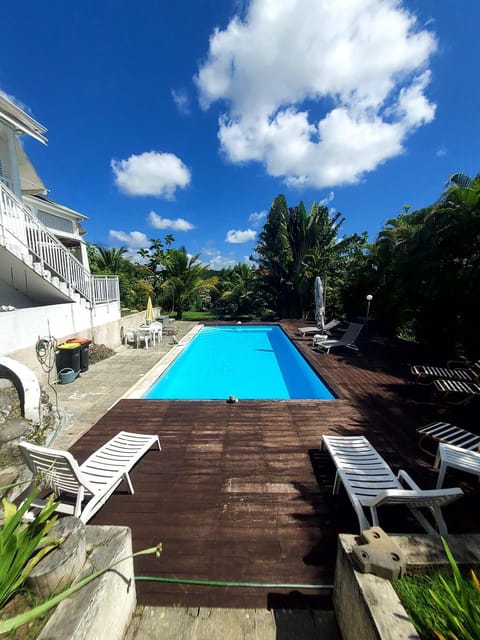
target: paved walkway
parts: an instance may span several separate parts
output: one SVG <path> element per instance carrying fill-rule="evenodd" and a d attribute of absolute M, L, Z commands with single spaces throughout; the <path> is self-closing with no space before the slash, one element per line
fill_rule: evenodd
<path fill-rule="evenodd" d="M 176 345 L 172 336 L 165 336 L 162 342 L 153 347 L 147 348 L 121 345 L 113 356 L 90 366 L 88 371 L 80 375 L 73 383 L 65 385 L 56 385 L 54 391 L 46 387 L 51 402 L 55 405 L 56 399 L 55 392 L 56 391 L 61 422 L 60 428 L 50 445 L 58 448 L 69 448 L 101 418 L 131 387 L 139 382 L 161 358 Z M 183 321 L 177 323 L 178 331 L 175 337 L 178 341 L 198 323 Z"/>
<path fill-rule="evenodd" d="M 338 640 L 339 636 L 333 614 L 329 611 L 240 609 L 224 609 L 139 606 L 124 640 L 213 640 L 226 638 L 233 640 Z M 52 403 L 57 404 L 62 423 L 50 443 L 55 448 L 69 448 L 101 418 L 130 388 L 138 383 L 162 357 L 176 345 L 171 336 L 165 336 L 163 342 L 154 347 L 137 349 L 130 346 L 121 346 L 114 356 L 92 365 L 71 384 L 54 386 L 56 393 L 46 388 Z M 178 341 L 193 328 L 196 322 L 177 322 L 178 330 L 176 337 Z"/>

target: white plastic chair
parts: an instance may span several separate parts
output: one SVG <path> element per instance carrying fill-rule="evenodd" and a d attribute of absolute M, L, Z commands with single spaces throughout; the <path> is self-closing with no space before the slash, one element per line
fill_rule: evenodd
<path fill-rule="evenodd" d="M 303 336 L 313 333 L 318 333 L 321 331 L 321 327 L 317 325 L 314 326 L 302 327 L 298 329 L 299 333 Z M 341 323 L 341 321 L 336 319 L 332 319 L 332 320 L 325 324 L 323 328 L 323 333 L 329 333 L 330 331 Z"/>
<path fill-rule="evenodd" d="M 438 449 L 435 462 L 435 467 L 440 469 L 437 481 L 437 489 L 442 487 L 444 480 L 447 468 L 452 468 L 476 475 L 477 475 L 480 482 L 480 453 L 444 443 L 440 443 Z"/>
<path fill-rule="evenodd" d="M 129 344 L 133 344 L 136 346 L 137 343 L 136 340 L 135 330 L 131 329 L 127 329 L 124 333 L 124 344 L 128 345 Z"/>
<path fill-rule="evenodd" d="M 321 448 L 328 450 L 336 467 L 336 474 L 333 491 L 334 495 L 338 493 L 341 485 L 343 485 L 358 518 L 361 531 L 372 526 L 366 516 L 364 509 L 369 507 L 373 526 L 379 526 L 377 508 L 386 505 L 403 505 L 408 507 L 416 519 L 429 534 L 438 532 L 418 509 L 427 508 L 433 517 L 440 534 L 445 535 L 449 532 L 441 512 L 441 507 L 461 497 L 464 493 L 460 488 L 427 490 L 422 490 L 404 470 L 399 470 L 397 477 L 386 462 L 364 436 L 322 436 Z"/>
<path fill-rule="evenodd" d="M 135 330 L 136 345 L 137 349 L 139 345 L 142 341 L 146 349 L 149 347 L 150 340 L 154 340 L 154 336 L 151 330 L 146 328 L 139 328 Z"/>
<path fill-rule="evenodd" d="M 60 502 L 57 511 L 79 517 L 85 524 L 101 508 L 119 485 L 125 479 L 132 495 L 134 491 L 129 475 L 136 462 L 154 445 L 161 449 L 158 436 L 139 434 L 121 431 L 89 457 L 83 464 L 79 465 L 71 453 L 35 445 L 29 442 L 23 441 L 18 445 L 28 467 L 41 483 L 56 493 Z M 41 500 L 36 500 L 31 507 L 39 510 L 45 503 Z"/>

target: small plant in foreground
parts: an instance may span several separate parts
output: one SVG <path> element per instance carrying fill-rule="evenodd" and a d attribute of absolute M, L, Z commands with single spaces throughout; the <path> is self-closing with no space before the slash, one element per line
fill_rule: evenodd
<path fill-rule="evenodd" d="M 7 499 L 3 497 L 4 522 L 0 530 L 0 609 L 8 601 L 10 597 L 22 589 L 25 582 L 32 570 L 47 553 L 61 542 L 57 539 L 47 536 L 57 518 L 53 514 L 58 504 L 54 500 L 54 496 L 50 497 L 39 514 L 31 522 L 22 522 L 23 517 L 38 494 L 39 490 L 34 489 L 19 509 Z"/>
<path fill-rule="evenodd" d="M 35 487 L 19 508 L 6 499 L 3 499 L 4 515 L 4 523 L 0 529 L 0 610 L 6 602 L 22 589 L 28 576 L 41 559 L 63 541 L 47 536 L 57 518 L 53 513 L 58 505 L 52 494 L 42 509 L 31 521 L 23 522 L 22 518 L 38 495 L 39 489 Z M 53 607 L 104 573 L 131 557 L 150 554 L 160 557 L 162 546 L 160 542 L 157 546 L 142 550 L 119 560 L 106 567 L 91 574 L 37 606 L 10 618 L 0 620 L 0 635 L 11 632 L 32 621 L 43 616 Z"/>
<path fill-rule="evenodd" d="M 440 630 L 435 630 L 437 637 L 441 640 L 478 640 L 480 636 L 480 583 L 475 572 L 471 569 L 471 579 L 467 579 L 462 575 L 445 539 L 442 536 L 442 542 L 453 573 L 453 584 L 446 580 L 445 576 L 440 576 L 438 589 L 430 589 L 430 593 L 434 601 L 447 622 L 446 635 Z"/>
<path fill-rule="evenodd" d="M 452 570 L 452 575 L 445 576 L 438 573 L 419 576 L 407 576 L 394 583 L 395 588 L 422 639 L 427 640 L 478 640 L 480 636 L 480 583 L 476 574 L 472 570 L 470 579 L 462 575 L 446 541 L 442 538 L 443 545 Z"/>

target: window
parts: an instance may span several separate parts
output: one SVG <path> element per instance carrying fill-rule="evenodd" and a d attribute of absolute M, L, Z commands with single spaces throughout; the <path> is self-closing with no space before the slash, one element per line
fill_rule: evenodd
<path fill-rule="evenodd" d="M 37 214 L 38 219 L 46 226 L 50 229 L 58 231 L 61 231 L 73 234 L 75 232 L 74 225 L 73 221 L 39 210 Z"/>

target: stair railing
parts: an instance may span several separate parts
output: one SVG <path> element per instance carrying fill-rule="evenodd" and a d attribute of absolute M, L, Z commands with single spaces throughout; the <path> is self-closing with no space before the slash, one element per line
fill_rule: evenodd
<path fill-rule="evenodd" d="M 99 282 L 90 273 L 70 252 L 17 198 L 6 186 L 1 180 L 0 182 L 0 243 L 23 260 L 30 255 L 38 265 L 41 272 L 48 271 L 66 283 L 69 289 L 69 294 L 77 292 L 92 304 L 108 301 L 119 300 L 118 277 L 114 276 L 106 279 L 104 275 Z M 116 296 L 111 299 L 110 295 Z"/>

